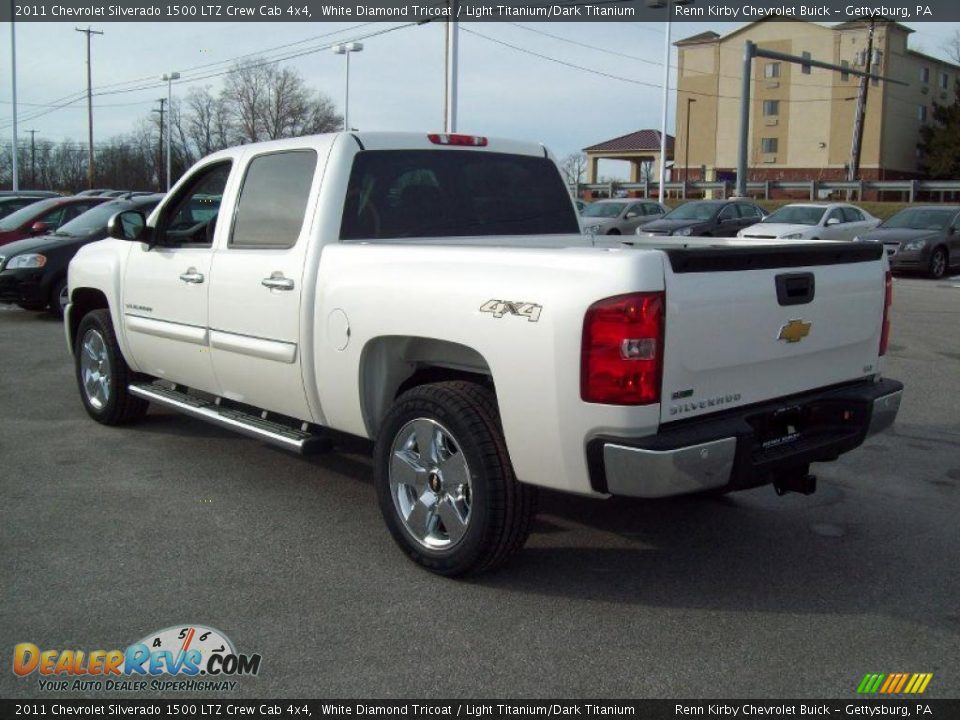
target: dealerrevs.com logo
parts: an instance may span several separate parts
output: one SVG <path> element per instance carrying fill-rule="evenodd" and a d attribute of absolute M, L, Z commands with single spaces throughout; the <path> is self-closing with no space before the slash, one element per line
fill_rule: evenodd
<path fill-rule="evenodd" d="M 256 676 L 260 670 L 261 654 L 238 654 L 233 644 L 223 633 L 207 626 L 186 625 L 166 628 L 122 649 L 104 650 L 58 649 L 42 649 L 36 644 L 27 642 L 16 644 L 13 656 L 13 672 L 20 677 L 37 676 L 39 691 L 234 691 L 239 685 L 238 676 Z"/>

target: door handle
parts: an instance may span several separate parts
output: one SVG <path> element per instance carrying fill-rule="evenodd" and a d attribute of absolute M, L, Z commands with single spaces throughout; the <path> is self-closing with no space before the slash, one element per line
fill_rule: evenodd
<path fill-rule="evenodd" d="M 195 284 L 204 283 L 204 274 L 197 272 L 196 268 L 190 267 L 186 272 L 179 275 L 180 280 L 187 283 Z"/>
<path fill-rule="evenodd" d="M 293 290 L 295 286 L 294 280 L 285 278 L 281 272 L 273 272 L 269 278 L 264 278 L 261 282 L 262 285 L 272 290 L 282 290 L 286 291 Z"/>

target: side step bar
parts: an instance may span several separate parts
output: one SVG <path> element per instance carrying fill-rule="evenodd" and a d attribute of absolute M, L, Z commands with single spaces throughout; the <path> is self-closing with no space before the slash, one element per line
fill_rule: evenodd
<path fill-rule="evenodd" d="M 305 455 L 330 450 L 331 442 L 328 437 L 304 431 L 234 408 L 222 407 L 215 402 L 209 402 L 181 391 L 153 384 L 130 384 L 129 391 L 134 395 L 148 401 L 262 441 Z"/>

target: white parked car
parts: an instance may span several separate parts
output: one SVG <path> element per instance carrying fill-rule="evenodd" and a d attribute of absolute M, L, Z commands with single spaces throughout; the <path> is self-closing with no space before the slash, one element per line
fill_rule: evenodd
<path fill-rule="evenodd" d="M 846 243 L 826 253 L 820 244 L 786 242 L 777 247 L 716 247 L 717 239 L 686 238 L 691 247 L 652 238 L 644 249 L 602 246 L 581 232 L 574 206 L 554 160 L 541 144 L 465 135 L 357 132 L 322 135 L 246 145 L 212 154 L 188 170 L 149 218 L 131 210 L 110 218 L 110 239 L 83 246 L 70 265 L 65 329 L 85 410 L 98 423 L 117 425 L 137 421 L 152 403 L 300 453 L 329 449 L 331 429 L 374 440 L 373 481 L 383 519 L 404 554 L 438 574 L 459 575 L 494 568 L 523 546 L 532 524 L 537 486 L 594 497 L 658 497 L 709 490 L 726 492 L 771 483 L 780 491 L 813 492 L 810 463 L 832 461 L 895 421 L 903 385 L 882 376 L 891 294 L 887 257 L 880 243 Z M 236 458 L 224 452 L 211 465 L 227 475 Z"/>
<path fill-rule="evenodd" d="M 797 203 L 784 206 L 764 218 L 762 222 L 743 229 L 738 234 L 739 238 L 760 240 L 781 239 L 832 240 L 851 241 L 858 234 L 874 228 L 882 221 L 860 208 L 846 203 Z"/>

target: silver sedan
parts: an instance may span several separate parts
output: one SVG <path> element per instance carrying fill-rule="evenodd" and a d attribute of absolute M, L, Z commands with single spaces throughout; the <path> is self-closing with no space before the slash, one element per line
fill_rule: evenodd
<path fill-rule="evenodd" d="M 612 199 L 596 201 L 587 206 L 581 214 L 581 223 L 584 233 L 596 235 L 625 235 L 634 234 L 637 228 L 644 224 L 658 219 L 668 212 L 668 208 L 656 202 L 647 200 Z"/>

